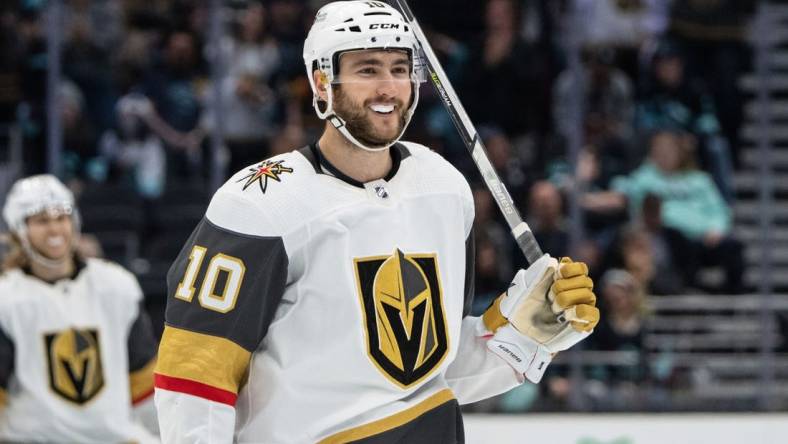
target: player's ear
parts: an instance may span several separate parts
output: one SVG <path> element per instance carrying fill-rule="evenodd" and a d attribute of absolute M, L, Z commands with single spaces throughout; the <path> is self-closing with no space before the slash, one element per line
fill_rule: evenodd
<path fill-rule="evenodd" d="M 313 79 L 316 92 L 317 91 L 319 99 L 323 101 L 327 101 L 327 95 L 328 79 L 326 75 L 323 71 L 319 70 L 313 70 Z"/>

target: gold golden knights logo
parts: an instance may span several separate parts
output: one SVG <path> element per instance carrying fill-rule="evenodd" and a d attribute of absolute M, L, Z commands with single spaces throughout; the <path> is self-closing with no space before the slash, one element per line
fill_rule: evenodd
<path fill-rule="evenodd" d="M 104 380 L 98 333 L 95 329 L 71 329 L 63 331 L 45 335 L 50 387 L 56 393 L 66 400 L 78 404 L 83 404 L 94 398 L 104 386 Z"/>
<path fill-rule="evenodd" d="M 246 181 L 243 186 L 244 191 L 250 186 L 257 183 L 262 193 L 266 193 L 269 179 L 277 182 L 281 182 L 281 175 L 285 173 L 293 173 L 295 169 L 284 166 L 284 160 L 274 162 L 269 160 L 266 160 L 253 167 L 247 169 L 247 174 L 235 183 Z"/>
<path fill-rule="evenodd" d="M 448 352 L 448 340 L 436 254 L 405 254 L 398 249 L 392 255 L 354 259 L 358 288 L 364 315 L 368 353 L 372 361 L 386 377 L 402 388 L 406 388 L 420 381 L 438 367 Z"/>

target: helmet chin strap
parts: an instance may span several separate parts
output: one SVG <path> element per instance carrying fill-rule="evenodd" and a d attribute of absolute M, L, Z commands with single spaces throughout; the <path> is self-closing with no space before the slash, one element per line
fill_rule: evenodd
<path fill-rule="evenodd" d="M 337 113 L 333 113 L 328 119 L 335 128 L 349 141 L 353 144 L 362 149 L 369 152 L 380 152 L 387 149 L 399 140 L 404 132 L 404 128 L 395 140 L 383 146 L 375 147 L 370 147 L 357 140 L 346 127 L 345 122 Z"/>
<path fill-rule="evenodd" d="M 30 243 L 26 233 L 19 236 L 22 248 L 30 259 L 32 261 L 43 267 L 50 269 L 56 269 L 62 267 L 67 261 L 71 260 L 76 245 L 79 239 L 79 233 L 75 232 L 72 237 L 70 244 L 70 252 L 61 259 L 51 259 L 46 257 L 37 251 Z"/>
<path fill-rule="evenodd" d="M 359 141 L 347 128 L 345 120 L 337 114 L 333 107 L 333 89 L 331 83 L 327 83 L 326 88 L 326 104 L 325 111 L 319 110 L 317 94 L 313 96 L 313 104 L 319 118 L 328 120 L 346 139 L 354 145 L 368 152 L 382 152 L 398 142 L 403 135 L 408 126 L 419 99 L 418 83 L 412 81 L 412 88 L 413 93 L 412 102 L 407 112 L 405 123 L 402 129 L 395 139 L 383 146 L 370 147 Z"/>

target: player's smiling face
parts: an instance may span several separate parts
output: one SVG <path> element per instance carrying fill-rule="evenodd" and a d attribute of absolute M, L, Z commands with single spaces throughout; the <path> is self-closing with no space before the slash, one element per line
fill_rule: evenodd
<path fill-rule="evenodd" d="M 27 219 L 27 233 L 30 245 L 36 251 L 43 256 L 49 259 L 56 260 L 64 259 L 71 251 L 73 236 L 73 228 L 71 215 L 63 213 L 42 212 L 32 216 Z"/>
<path fill-rule="evenodd" d="M 346 121 L 346 125 L 351 134 L 364 144 L 371 147 L 385 146 L 396 140 L 406 125 L 406 116 L 411 98 L 411 88 L 410 75 L 411 63 L 407 52 L 399 50 L 364 50 L 343 53 L 340 57 L 340 74 L 334 87 L 334 111 Z"/>

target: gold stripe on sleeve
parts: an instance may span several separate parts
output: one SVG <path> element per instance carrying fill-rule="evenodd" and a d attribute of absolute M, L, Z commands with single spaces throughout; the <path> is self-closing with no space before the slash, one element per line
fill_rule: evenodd
<path fill-rule="evenodd" d="M 0 388 L 0 409 L 2 409 L 6 404 L 7 400 L 7 396 L 6 391 L 2 388 Z"/>
<path fill-rule="evenodd" d="M 248 368 L 251 357 L 251 353 L 232 341 L 216 336 L 198 333 L 169 326 L 165 326 L 159 349 L 155 373 L 166 376 L 194 381 L 230 392 L 237 393 Z"/>
<path fill-rule="evenodd" d="M 129 377 L 130 389 L 132 402 L 136 402 L 138 400 L 147 396 L 153 390 L 154 384 L 154 369 L 156 366 L 156 358 L 154 357 L 143 367 L 135 371 L 129 373 Z"/>
<path fill-rule="evenodd" d="M 385 418 L 337 433 L 320 441 L 319 444 L 335 444 L 351 442 L 369 437 L 395 428 L 408 423 L 423 414 L 455 398 L 450 389 L 444 389 L 434 394 L 417 404 L 405 410 Z"/>

